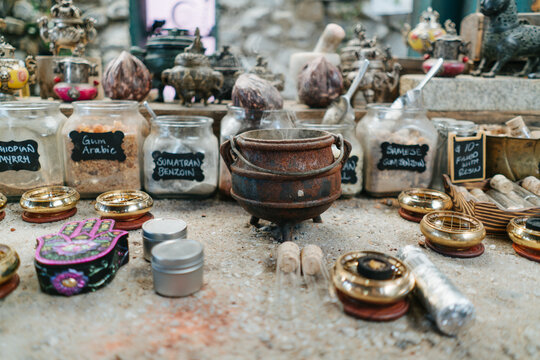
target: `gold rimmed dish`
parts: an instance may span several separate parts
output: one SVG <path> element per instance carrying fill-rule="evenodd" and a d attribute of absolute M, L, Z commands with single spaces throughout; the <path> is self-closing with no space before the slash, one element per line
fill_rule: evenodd
<path fill-rule="evenodd" d="M 0 211 L 1 211 L 6 207 L 7 203 L 7 198 L 4 194 L 0 193 Z"/>
<path fill-rule="evenodd" d="M 153 199 L 145 192 L 137 190 L 113 190 L 100 194 L 96 200 L 95 209 L 100 215 L 102 217 L 124 222 L 132 221 L 140 218 L 149 213 L 153 205 Z"/>
<path fill-rule="evenodd" d="M 396 258 L 381 253 L 369 251 L 354 251 L 342 255 L 336 262 L 332 278 L 334 285 L 338 291 L 350 298 L 363 302 L 375 304 L 390 304 L 395 303 L 402 299 L 414 288 L 415 282 L 414 277 L 405 264 Z M 375 280 L 362 275 L 357 271 L 359 260 L 366 256 L 374 256 L 382 258 L 391 265 L 392 275 L 386 280 Z"/>
<path fill-rule="evenodd" d="M 7 245 L 3 244 L 0 244 L 0 285 L 2 285 L 9 281 L 12 277 L 16 275 L 17 270 L 20 265 L 20 260 L 17 252 Z"/>

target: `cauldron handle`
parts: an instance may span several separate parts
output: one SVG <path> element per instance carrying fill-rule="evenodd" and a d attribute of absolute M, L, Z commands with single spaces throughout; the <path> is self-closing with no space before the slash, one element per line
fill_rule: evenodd
<path fill-rule="evenodd" d="M 233 138 L 231 137 L 220 146 L 220 153 L 229 171 L 231 171 L 231 169 L 230 168 L 235 159 L 233 158 L 231 150 L 231 143 Z"/>
<path fill-rule="evenodd" d="M 335 138 L 334 142 L 340 150 L 340 154 L 336 160 L 331 164 L 322 168 L 312 170 L 305 172 L 290 172 L 267 169 L 257 166 L 246 159 L 236 147 L 235 138 L 233 137 L 222 145 L 221 152 L 227 165 L 230 171 L 230 165 L 234 160 L 231 155 L 233 153 L 241 160 L 250 167 L 260 172 L 281 176 L 291 176 L 300 178 L 316 176 L 331 170 L 341 163 L 343 164 L 346 161 L 351 150 L 351 146 L 349 142 L 344 140 L 342 135 L 338 134 Z M 227 150 L 227 152 L 229 159 L 226 159 L 226 155 L 223 155 L 224 150 Z M 230 161 L 230 163 L 226 162 Z"/>

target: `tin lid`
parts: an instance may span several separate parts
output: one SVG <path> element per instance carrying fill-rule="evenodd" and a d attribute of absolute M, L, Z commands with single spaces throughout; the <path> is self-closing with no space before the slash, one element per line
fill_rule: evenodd
<path fill-rule="evenodd" d="M 152 266 L 172 270 L 184 269 L 195 266 L 203 262 L 204 256 L 203 246 L 199 241 L 186 239 L 181 241 L 173 240 L 163 242 L 157 245 L 152 248 Z"/>
<path fill-rule="evenodd" d="M 187 234 L 187 225 L 185 221 L 179 219 L 167 218 L 157 218 L 145 222 L 142 226 L 143 237 L 149 240 L 161 241 L 170 240 L 181 239 L 185 239 Z"/>

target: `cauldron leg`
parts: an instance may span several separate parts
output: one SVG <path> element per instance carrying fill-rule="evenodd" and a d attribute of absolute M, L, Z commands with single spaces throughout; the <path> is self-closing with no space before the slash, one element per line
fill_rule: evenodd
<path fill-rule="evenodd" d="M 291 241 L 292 241 L 292 234 L 293 226 L 290 224 L 281 224 L 283 225 L 279 225 L 281 231 L 282 237 L 280 242 Z"/>
<path fill-rule="evenodd" d="M 317 216 L 312 219 L 314 223 L 323 223 L 323 221 L 320 215 Z"/>
<path fill-rule="evenodd" d="M 250 220 L 250 224 L 255 227 L 258 228 L 262 227 L 261 226 L 259 223 L 259 221 L 260 219 L 254 216 L 252 216 Z"/>

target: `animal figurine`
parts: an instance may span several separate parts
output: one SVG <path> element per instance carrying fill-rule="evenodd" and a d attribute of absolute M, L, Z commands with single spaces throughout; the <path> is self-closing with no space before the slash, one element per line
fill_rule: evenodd
<path fill-rule="evenodd" d="M 534 71 L 539 62 L 540 52 L 540 26 L 529 25 L 520 23 L 517 16 L 517 8 L 515 0 L 481 0 L 480 5 L 480 10 L 488 19 L 488 24 L 484 36 L 482 46 L 482 58 L 477 70 L 470 74 L 477 76 L 481 75 L 488 78 L 493 77 L 500 72 L 504 65 L 510 60 L 517 57 L 527 57 L 527 62 L 521 72 L 514 75 L 519 76 L 523 76 Z M 492 62 L 495 62 L 490 71 L 484 72 L 485 67 Z"/>

